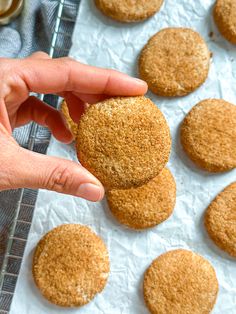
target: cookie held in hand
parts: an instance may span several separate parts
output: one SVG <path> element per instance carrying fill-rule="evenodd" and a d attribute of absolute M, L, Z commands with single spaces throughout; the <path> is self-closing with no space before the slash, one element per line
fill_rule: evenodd
<path fill-rule="evenodd" d="M 149 181 L 159 174 L 165 166 L 169 157 L 171 145 L 170 131 L 166 121 L 162 113 L 150 99 L 143 97 L 119 97 L 108 99 L 91 106 L 88 109 L 82 117 L 79 124 L 79 131 L 77 141 L 77 149 L 79 161 L 86 168 L 102 182 L 104 186 L 109 189 L 116 188 L 120 189 L 140 186 Z"/>

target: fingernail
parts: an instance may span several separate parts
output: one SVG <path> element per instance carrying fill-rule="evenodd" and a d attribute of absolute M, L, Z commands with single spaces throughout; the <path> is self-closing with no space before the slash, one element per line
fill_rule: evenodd
<path fill-rule="evenodd" d="M 70 133 L 70 135 L 68 132 L 68 135 L 64 137 L 61 141 L 66 144 L 70 144 L 71 143 L 75 140 L 74 136 Z"/>
<path fill-rule="evenodd" d="M 134 80 L 140 84 L 145 85 L 146 85 L 148 84 L 144 81 L 138 78 L 134 78 Z"/>
<path fill-rule="evenodd" d="M 85 184 L 81 184 L 78 189 L 76 195 L 80 197 L 94 202 L 99 201 L 103 198 L 104 192 L 104 191 L 102 186 L 95 185 L 91 183 L 83 183 Z"/>

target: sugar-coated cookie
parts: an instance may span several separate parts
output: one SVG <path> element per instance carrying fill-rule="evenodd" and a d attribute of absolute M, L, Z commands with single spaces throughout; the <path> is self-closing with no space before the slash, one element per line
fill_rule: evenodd
<path fill-rule="evenodd" d="M 143 97 L 119 97 L 108 99 L 91 106 L 88 109 L 82 117 L 79 124 L 79 131 L 77 141 L 77 147 L 79 162 L 92 173 L 109 189 L 116 188 L 120 189 L 140 186 L 152 179 L 161 172 L 168 160 L 171 146 L 171 141 L 169 128 L 163 115 L 157 107 L 150 99 Z"/>
<path fill-rule="evenodd" d="M 140 187 L 122 190 L 118 190 L 116 189 L 107 191 L 107 198 L 110 209 L 116 219 L 121 223 L 131 228 L 138 229 L 144 229 L 152 227 L 159 224 L 168 218 L 172 213 L 176 200 L 176 186 L 175 181 L 170 171 L 165 167 L 159 175 L 147 183 Z"/>
<path fill-rule="evenodd" d="M 236 106 L 221 99 L 207 99 L 195 105 L 185 118 L 181 127 L 181 139 L 182 145 L 185 151 L 191 159 L 192 161 L 205 170 L 212 172 L 220 172 L 230 170 L 236 167 Z"/>
<path fill-rule="evenodd" d="M 139 63 L 139 67 L 140 77 L 146 81 L 151 91 L 158 95 L 171 97 L 187 95 L 197 89 L 200 85 L 204 83 L 208 75 L 210 62 L 210 53 L 206 44 L 202 37 L 198 33 L 191 29 L 185 28 L 167 28 L 160 31 L 151 38 L 143 49 L 140 56 Z"/>
<path fill-rule="evenodd" d="M 208 261 L 199 255 L 187 250 L 181 249 L 170 251 L 158 257 L 146 271 L 144 279 L 144 298 L 147 306 L 152 314 L 188 314 L 192 313 L 197 314 L 209 314 L 213 308 L 217 297 L 218 289 L 218 281 L 214 269 Z"/>
<path fill-rule="evenodd" d="M 122 22 L 136 22 L 144 20 L 155 14 L 156 12 L 160 10 L 163 0 L 118 0 L 120 1 L 114 0 L 95 0 L 96 6 L 100 9 L 103 14 L 116 20 Z"/>
<path fill-rule="evenodd" d="M 224 189 L 214 200 L 206 210 L 205 221 L 205 226 L 208 233 L 210 237 L 218 247 L 225 251 L 232 256 L 236 258 L 236 181 Z"/>
<path fill-rule="evenodd" d="M 220 32 L 227 40 L 233 44 L 236 44 L 236 0 L 217 0 L 214 9 L 213 14 L 215 22 Z"/>
<path fill-rule="evenodd" d="M 53 229 L 49 232 L 41 239 L 36 248 L 33 259 L 33 276 L 36 284 L 45 298 L 57 305 L 65 307 L 72 307 L 85 305 L 93 299 L 97 293 L 101 292 L 106 284 L 109 273 L 109 258 L 107 249 L 101 238 L 91 231 L 88 227 L 77 224 L 65 224 Z"/>

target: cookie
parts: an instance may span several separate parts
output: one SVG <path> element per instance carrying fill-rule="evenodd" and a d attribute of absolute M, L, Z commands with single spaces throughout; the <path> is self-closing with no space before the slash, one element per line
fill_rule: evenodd
<path fill-rule="evenodd" d="M 138 229 L 143 229 L 153 227 L 159 224 L 168 218 L 172 213 L 176 199 L 176 186 L 175 181 L 170 171 L 165 167 L 159 175 L 141 187 L 122 190 L 109 190 L 107 193 L 107 200 L 111 211 L 117 220 L 121 223 L 131 228 Z"/>
<path fill-rule="evenodd" d="M 144 298 L 147 306 L 152 314 L 188 314 L 192 313 L 197 314 L 206 314 L 210 313 L 214 306 L 217 297 L 218 289 L 218 281 L 214 269 L 208 261 L 199 255 L 187 250 L 176 250 L 170 251 L 158 257 L 146 271 L 144 279 Z"/>
<path fill-rule="evenodd" d="M 233 44 L 236 44 L 236 0 L 217 0 L 214 9 L 213 14 L 215 22 L 219 30 L 223 37 Z"/>
<path fill-rule="evenodd" d="M 77 147 L 79 162 L 92 173 L 109 189 L 117 188 L 120 189 L 140 186 L 152 179 L 161 172 L 168 160 L 171 146 L 171 141 L 169 128 L 165 119 L 162 113 L 150 99 L 143 97 L 119 97 L 108 99 L 89 107 L 81 119 L 79 125 L 79 131 L 77 141 Z"/>
<path fill-rule="evenodd" d="M 167 28 L 162 30 L 153 36 L 142 50 L 139 60 L 139 67 L 140 77 L 147 82 L 150 90 L 157 95 L 171 97 L 187 95 L 197 89 L 200 85 L 204 83 L 208 75 L 210 62 L 210 53 L 206 44 L 202 37 L 198 33 L 191 29 L 185 28 Z"/>
<path fill-rule="evenodd" d="M 71 132 L 75 139 L 77 138 L 78 134 L 78 124 L 75 123 L 70 116 L 69 112 L 68 107 L 65 100 L 64 99 L 61 105 L 61 111 Z"/>
<path fill-rule="evenodd" d="M 204 223 L 207 231 L 210 237 L 218 247 L 225 251 L 232 256 L 236 258 L 236 181 L 224 189 L 224 191 L 219 194 L 206 210 L 205 219 Z"/>
<path fill-rule="evenodd" d="M 236 165 L 236 106 L 221 99 L 207 99 L 195 105 L 185 118 L 182 124 L 180 133 L 182 145 L 185 151 L 193 162 L 203 169 L 212 172 L 221 172 L 233 169 Z"/>
<path fill-rule="evenodd" d="M 98 9 L 100 9 L 103 14 L 116 20 L 122 22 L 136 22 L 144 20 L 150 17 L 160 10 L 163 0 L 118 0 L 120 1 L 114 0 L 95 0 L 95 3 Z"/>
<path fill-rule="evenodd" d="M 101 239 L 86 226 L 75 224 L 65 224 L 53 229 L 49 232 L 41 239 L 36 248 L 33 259 L 33 276 L 36 284 L 45 298 L 57 305 L 65 307 L 75 307 L 84 305 L 91 301 L 97 293 L 101 292 L 106 284 L 109 273 L 109 260 L 107 248 Z"/>

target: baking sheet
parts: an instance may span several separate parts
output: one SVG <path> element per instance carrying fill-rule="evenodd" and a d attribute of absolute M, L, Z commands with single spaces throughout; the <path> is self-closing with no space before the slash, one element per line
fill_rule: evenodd
<path fill-rule="evenodd" d="M 213 54 L 213 59 L 208 79 L 205 84 L 192 94 L 184 98 L 172 99 L 161 98 L 149 93 L 149 97 L 154 101 L 163 112 L 169 123 L 173 139 L 173 147 L 171 157 L 168 165 L 176 179 L 177 185 L 177 203 L 173 214 L 170 219 L 155 228 L 141 232 L 134 232 L 122 226 L 116 222 L 110 213 L 105 200 L 98 204 L 94 204 L 81 199 L 46 191 L 40 191 L 36 205 L 34 218 L 11 310 L 12 314 L 76 313 L 93 314 L 143 314 L 148 313 L 144 304 L 142 294 L 142 281 L 144 272 L 155 257 L 171 249 L 183 248 L 190 249 L 200 254 L 209 260 L 215 268 L 220 286 L 220 290 L 213 314 L 236 314 L 236 262 L 219 249 L 209 240 L 203 227 L 202 220 L 204 211 L 211 201 L 225 186 L 236 180 L 236 170 L 218 175 L 210 174 L 197 169 L 183 152 L 179 140 L 179 126 L 186 113 L 200 100 L 211 97 L 221 97 L 236 104 L 236 48 L 229 44 L 220 36 L 213 23 L 211 15 L 213 0 L 166 0 L 160 12 L 152 18 L 144 23 L 128 25 L 117 23 L 105 17 L 96 10 L 92 0 L 82 0 L 73 38 L 73 44 L 70 55 L 83 62 L 101 67 L 114 68 L 132 75 L 137 76 L 137 58 L 140 51 L 151 35 L 163 28 L 169 26 L 180 26 L 191 27 L 200 32 L 207 42 Z M 110 254 L 111 271 L 108 283 L 104 291 L 89 304 L 81 309 L 61 309 L 48 303 L 39 293 L 32 280 L 31 269 L 32 252 L 37 242 L 47 231 L 63 223 L 80 223 L 88 225 L 102 237 L 106 243 Z M 62 145 L 52 138 L 49 148 L 48 154 L 76 160 L 73 146 Z M 208 36 L 213 30 L 213 37 Z"/>

